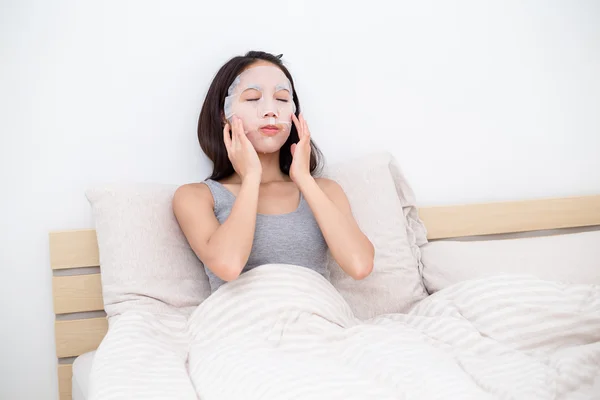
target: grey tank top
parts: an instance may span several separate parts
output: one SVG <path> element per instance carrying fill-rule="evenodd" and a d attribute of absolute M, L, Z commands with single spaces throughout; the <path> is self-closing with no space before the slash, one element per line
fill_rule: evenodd
<path fill-rule="evenodd" d="M 247 263 L 243 269 L 242 273 L 261 265 L 274 263 L 291 264 L 312 269 L 329 279 L 326 268 L 328 247 L 310 208 L 300 192 L 300 201 L 296 210 L 290 213 L 273 215 L 257 214 L 254 238 L 250 255 Z M 203 181 L 209 188 L 214 200 L 214 211 L 217 219 L 222 225 L 231 212 L 236 197 L 232 192 L 220 183 L 210 179 Z M 225 283 L 205 266 L 205 270 L 208 277 L 212 293 Z"/>

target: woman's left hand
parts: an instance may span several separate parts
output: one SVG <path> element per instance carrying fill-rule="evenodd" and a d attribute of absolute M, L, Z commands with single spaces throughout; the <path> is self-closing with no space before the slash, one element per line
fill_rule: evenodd
<path fill-rule="evenodd" d="M 304 180 L 311 177 L 310 166 L 311 147 L 310 140 L 310 132 L 307 124 L 301 113 L 298 119 L 293 113 L 292 118 L 298 132 L 299 142 L 291 145 L 292 163 L 290 167 L 290 177 L 297 185 Z"/>

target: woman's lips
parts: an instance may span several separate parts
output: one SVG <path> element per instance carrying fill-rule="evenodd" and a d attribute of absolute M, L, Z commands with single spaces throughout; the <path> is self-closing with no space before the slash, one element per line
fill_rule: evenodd
<path fill-rule="evenodd" d="M 274 125 L 266 125 L 259 128 L 262 134 L 268 136 L 273 136 L 277 134 L 280 130 L 280 129 L 278 126 Z"/>

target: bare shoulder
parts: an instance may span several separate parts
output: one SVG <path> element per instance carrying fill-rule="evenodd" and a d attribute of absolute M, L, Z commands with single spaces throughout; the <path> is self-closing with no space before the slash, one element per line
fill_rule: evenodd
<path fill-rule="evenodd" d="M 349 203 L 348 199 L 344 191 L 340 185 L 335 181 L 330 179 L 322 178 L 317 178 L 316 181 L 318 185 L 325 194 L 332 202 L 338 206 L 341 211 L 347 214 L 351 214 L 351 207 Z"/>
<path fill-rule="evenodd" d="M 191 205 L 197 206 L 203 204 L 214 206 L 214 202 L 211 191 L 206 184 L 200 183 L 191 183 L 189 184 L 185 184 L 177 188 L 173 197 L 173 209 L 179 209 L 186 208 Z"/>
<path fill-rule="evenodd" d="M 327 194 L 343 193 L 343 189 L 341 187 L 336 181 L 326 178 L 315 178 L 315 180 L 320 188 Z"/>

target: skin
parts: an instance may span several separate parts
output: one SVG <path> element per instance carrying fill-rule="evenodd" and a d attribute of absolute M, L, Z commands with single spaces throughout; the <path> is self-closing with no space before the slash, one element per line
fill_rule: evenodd
<path fill-rule="evenodd" d="M 283 140 L 267 140 L 275 146 L 265 146 L 265 141 L 261 142 L 261 151 L 257 153 L 255 146 L 245 134 L 242 120 L 233 117 L 232 127 L 226 122 L 223 131 L 223 139 L 236 174 L 220 182 L 236 196 L 231 214 L 221 225 L 214 214 L 214 200 L 207 186 L 200 183 L 187 184 L 178 188 L 173 199 L 173 210 L 181 228 L 194 252 L 215 275 L 226 281 L 234 280 L 240 275 L 249 258 L 254 236 L 257 214 L 282 214 L 294 211 L 297 207 L 301 191 L 312 211 L 334 259 L 347 274 L 358 281 L 366 277 L 373 271 L 374 247 L 358 226 L 352 214 L 348 199 L 340 186 L 332 180 L 312 177 L 310 173 L 310 131 L 302 115 L 297 118 L 293 114 L 292 119 L 297 128 L 300 141 L 291 148 L 293 158 L 289 176 L 282 173 L 279 167 L 279 153 L 281 145 L 287 138 L 289 131 L 282 131 Z M 264 61 L 252 65 L 265 65 Z"/>

